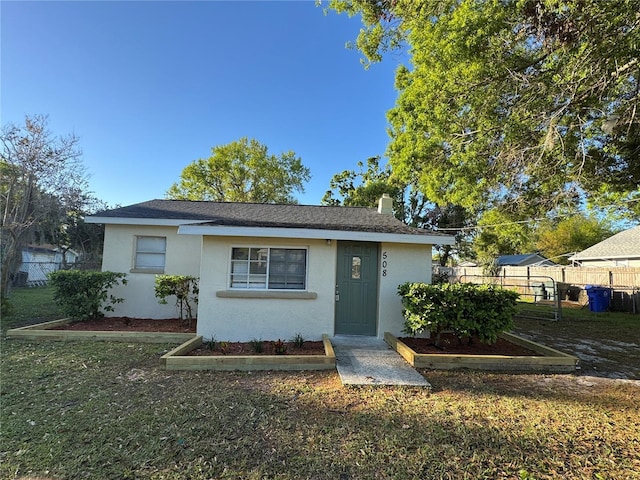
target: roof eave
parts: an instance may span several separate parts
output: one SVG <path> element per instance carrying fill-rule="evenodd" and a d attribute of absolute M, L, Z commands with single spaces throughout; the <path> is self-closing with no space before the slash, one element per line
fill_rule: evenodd
<path fill-rule="evenodd" d="M 189 220 L 181 219 L 151 218 L 113 217 L 88 216 L 84 218 L 86 223 L 103 224 L 132 225 L 159 226 L 174 226 L 178 227 L 182 225 L 191 224 L 198 224 L 211 220 L 209 219 L 193 219 Z"/>
<path fill-rule="evenodd" d="M 178 234 L 193 235 L 224 236 L 238 236 L 284 238 L 364 241 L 430 245 L 455 245 L 455 237 L 447 236 L 393 233 L 312 229 L 299 228 L 253 227 L 210 225 L 181 225 L 178 230 Z"/>
<path fill-rule="evenodd" d="M 572 256 L 567 259 L 573 261 L 594 260 L 598 260 L 605 261 L 609 260 L 626 259 L 631 259 L 640 258 L 640 254 L 629 254 L 625 255 L 590 256 L 586 257 Z"/>

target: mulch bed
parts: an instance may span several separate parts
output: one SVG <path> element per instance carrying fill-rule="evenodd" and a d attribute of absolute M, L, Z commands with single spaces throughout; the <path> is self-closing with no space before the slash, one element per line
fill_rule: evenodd
<path fill-rule="evenodd" d="M 225 353 L 221 349 L 220 342 L 216 342 L 213 351 L 207 343 L 187 353 L 188 356 L 222 356 L 226 355 L 241 356 L 252 356 L 275 355 L 273 345 L 275 341 L 263 341 L 263 351 L 257 353 L 250 342 L 226 342 Z M 291 342 L 284 342 L 287 348 L 286 355 L 325 355 L 324 343 L 321 341 L 305 341 L 302 349 L 298 348 Z"/>
<path fill-rule="evenodd" d="M 53 328 L 52 330 L 96 331 L 158 332 L 161 333 L 196 333 L 196 321 L 193 321 L 190 328 L 187 322 L 176 318 L 172 319 L 147 319 L 123 317 L 104 317 L 104 318 L 79 321 Z"/>
<path fill-rule="evenodd" d="M 495 344 L 489 345 L 481 343 L 478 339 L 473 338 L 470 346 L 465 338 L 461 344 L 457 337 L 452 334 L 447 334 L 443 333 L 441 336 L 441 349 L 434 345 L 435 338 L 426 338 L 403 337 L 398 339 L 419 354 L 454 354 L 477 355 L 494 355 L 517 356 L 539 356 L 536 352 L 510 342 L 501 338 L 499 338 Z"/>

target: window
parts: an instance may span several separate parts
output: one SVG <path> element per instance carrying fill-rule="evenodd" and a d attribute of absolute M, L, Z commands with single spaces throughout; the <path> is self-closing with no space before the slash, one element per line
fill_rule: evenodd
<path fill-rule="evenodd" d="M 144 236 L 138 236 L 136 239 L 136 245 L 134 269 L 141 270 L 164 271 L 166 252 L 166 237 Z"/>
<path fill-rule="evenodd" d="M 232 251 L 230 283 L 230 288 L 263 289 L 292 290 L 306 290 L 306 272 L 307 250 L 303 249 L 273 248 L 261 247 L 233 247 Z"/>

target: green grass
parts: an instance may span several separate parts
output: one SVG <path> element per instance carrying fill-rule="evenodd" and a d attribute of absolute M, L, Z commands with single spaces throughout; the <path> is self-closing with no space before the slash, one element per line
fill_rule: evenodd
<path fill-rule="evenodd" d="M 640 387 L 631 384 L 565 375 L 517 375 L 469 372 L 424 371 L 434 389 L 372 387 L 344 388 L 335 372 L 171 372 L 161 369 L 159 359 L 170 345 L 72 342 L 32 342 L 3 339 L 1 347 L 0 396 L 0 479 L 28 477 L 111 479 L 485 479 L 640 479 Z M 598 331 L 590 324 L 598 320 L 576 320 L 575 331 Z"/>
<path fill-rule="evenodd" d="M 10 307 L 8 312 L 2 314 L 0 318 L 0 325 L 3 333 L 10 328 L 14 328 L 31 324 L 62 318 L 63 314 L 53 300 L 53 290 L 49 287 L 35 287 L 33 288 L 19 288 L 13 289 L 10 293 L 9 299 Z"/>
<path fill-rule="evenodd" d="M 558 332 L 564 332 L 590 338 L 597 338 L 603 335 L 613 337 L 621 341 L 625 340 L 640 342 L 640 314 L 620 312 L 590 312 L 587 306 L 583 308 L 562 308 L 562 320 L 549 323 L 535 319 L 518 318 L 517 322 L 521 325 L 539 326 L 544 325 L 548 328 Z M 520 304 L 519 308 L 551 317 L 552 307 L 543 305 Z"/>

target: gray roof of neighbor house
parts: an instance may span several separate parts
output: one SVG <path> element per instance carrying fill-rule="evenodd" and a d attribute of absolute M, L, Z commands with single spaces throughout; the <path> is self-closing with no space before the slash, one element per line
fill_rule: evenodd
<path fill-rule="evenodd" d="M 285 229 L 289 228 L 354 232 L 367 232 L 388 234 L 441 236 L 444 243 L 448 243 L 452 236 L 407 226 L 391 215 L 378 213 L 376 208 L 332 206 L 317 206 L 285 204 L 232 203 L 220 202 L 172 200 L 151 200 L 146 202 L 99 212 L 86 218 L 91 223 L 130 224 L 149 224 L 198 225 L 204 227 L 226 226 L 231 227 L 256 227 Z"/>
<path fill-rule="evenodd" d="M 594 245 L 569 258 L 571 260 L 608 259 L 613 258 L 636 258 L 640 257 L 640 225 L 618 233 L 601 242 Z"/>
<path fill-rule="evenodd" d="M 497 258 L 496 261 L 497 265 L 502 266 L 523 266 L 537 264 L 541 264 L 544 266 L 555 265 L 555 263 L 543 256 L 536 253 L 529 253 L 531 254 L 526 254 L 504 255 Z"/>

